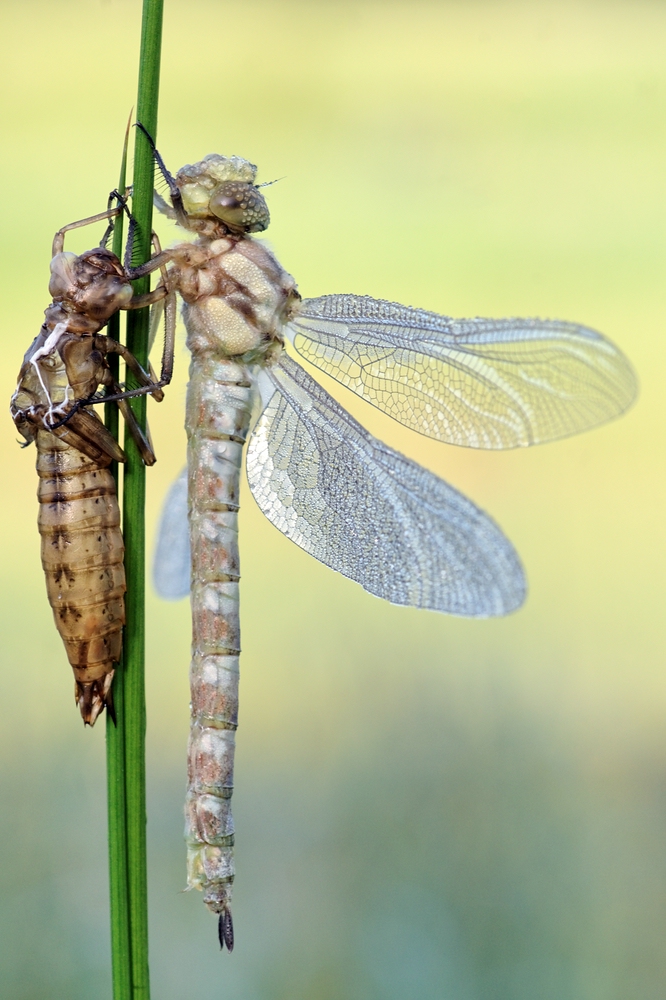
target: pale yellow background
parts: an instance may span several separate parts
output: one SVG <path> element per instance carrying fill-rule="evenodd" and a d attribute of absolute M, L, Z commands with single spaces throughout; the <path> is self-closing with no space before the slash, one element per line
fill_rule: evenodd
<path fill-rule="evenodd" d="M 267 191 L 273 218 L 268 239 L 307 297 L 340 290 L 366 293 L 457 315 L 536 315 L 577 320 L 604 331 L 627 352 L 641 376 L 641 401 L 622 421 L 575 439 L 516 454 L 473 453 L 420 439 L 334 387 L 334 392 L 371 430 L 462 489 L 496 518 L 520 551 L 531 583 L 527 606 L 506 621 L 468 622 L 385 605 L 300 552 L 265 521 L 245 490 L 242 522 L 244 644 L 235 808 L 237 826 L 236 953 L 218 955 L 214 923 L 197 894 L 183 895 L 182 801 L 187 723 L 188 606 L 148 600 L 148 756 L 152 979 L 155 1000 L 197 997 L 254 1000 L 659 1000 L 666 995 L 666 683 L 664 677 L 664 503 L 666 7 L 650 2 L 283 3 L 167 0 L 159 145 L 172 169 L 212 151 L 241 154 L 260 165 L 260 179 L 285 178 Z M 2 657 L 0 713 L 0 994 L 12 1000 L 109 1000 L 103 725 L 84 732 L 73 704 L 71 675 L 44 596 L 36 528 L 34 452 L 19 450 L 8 415 L 2 422 Z M 123 129 L 135 97 L 139 18 L 138 2 L 2 3 L 0 10 L 2 385 L 8 403 L 22 354 L 38 330 L 47 296 L 49 242 L 59 225 L 101 209 L 116 180 Z M 148 532 L 152 538 L 163 492 L 184 461 L 182 422 L 187 356 L 180 342 L 176 380 L 162 406 L 149 407 L 159 462 L 149 474 Z M 71 241 L 80 250 L 99 238 L 95 230 Z"/>

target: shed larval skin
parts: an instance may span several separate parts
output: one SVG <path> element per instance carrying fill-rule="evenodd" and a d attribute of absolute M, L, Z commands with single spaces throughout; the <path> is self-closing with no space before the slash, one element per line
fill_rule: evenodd
<path fill-rule="evenodd" d="M 67 383 L 65 367 L 56 350 L 42 359 L 41 370 L 51 398 L 48 402 L 31 357 L 39 347 L 40 336 L 26 356 L 11 406 L 19 430 L 37 446 L 38 491 L 42 565 L 45 573 L 48 598 L 75 677 L 75 698 L 85 722 L 92 726 L 110 697 L 111 683 L 120 654 L 125 613 L 124 605 L 125 577 L 123 562 L 124 549 L 115 484 L 108 467 L 114 458 L 122 460 L 124 455 L 111 439 L 96 414 L 83 410 L 54 433 L 25 417 L 25 413 L 45 413 L 52 402 L 55 407 L 64 402 Z"/>
<path fill-rule="evenodd" d="M 39 334 L 25 355 L 10 408 L 16 427 L 28 443 L 36 442 L 42 562 L 46 578 L 48 598 L 75 677 L 75 698 L 85 724 L 93 725 L 106 704 L 112 713 L 111 687 L 115 666 L 120 658 L 125 611 L 124 549 L 114 480 L 108 468 L 113 461 L 125 462 L 124 452 L 88 404 L 101 384 L 112 391 L 106 398 L 116 402 L 146 465 L 155 463 L 153 449 L 128 406 L 127 397 L 148 392 L 159 400 L 171 376 L 176 304 L 163 283 L 146 295 L 134 295 L 131 279 L 161 266 L 156 257 L 137 268 L 131 268 L 131 244 L 124 265 L 104 244 L 79 256 L 63 250 L 65 231 L 116 216 L 124 205 L 65 227 L 54 238 L 49 290 L 53 298 Z M 126 347 L 99 332 L 118 310 L 140 308 L 166 299 L 165 347 L 160 382 L 155 382 Z M 127 392 L 115 381 L 106 359 L 109 353 L 121 355 L 140 387 Z"/>

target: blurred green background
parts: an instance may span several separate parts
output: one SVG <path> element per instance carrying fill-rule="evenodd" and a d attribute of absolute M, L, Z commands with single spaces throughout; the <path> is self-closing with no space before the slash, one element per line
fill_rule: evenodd
<path fill-rule="evenodd" d="M 576 439 L 513 454 L 473 453 L 420 439 L 334 386 L 333 391 L 372 431 L 453 483 L 494 515 L 521 552 L 532 588 L 525 608 L 505 621 L 464 621 L 386 605 L 313 561 L 263 520 L 246 488 L 242 520 L 244 642 L 235 811 L 237 829 L 236 952 L 219 956 L 214 923 L 197 893 L 185 894 L 182 814 L 187 724 L 188 606 L 148 600 L 148 763 L 152 983 L 155 1000 L 197 997 L 254 1000 L 661 1000 L 666 994 L 666 685 L 663 657 L 664 478 L 666 5 L 654 2 L 229 3 L 225 0 L 166 0 L 159 147 L 173 169 L 213 151 L 243 155 L 260 165 L 260 179 L 285 178 L 269 189 L 272 245 L 307 297 L 339 290 L 370 294 L 457 315 L 536 315 L 581 321 L 605 332 L 628 353 L 642 378 L 640 404 L 621 421 Z M 73 703 L 71 674 L 52 622 L 39 563 L 33 451 L 21 452 L 8 416 L 0 425 L 4 489 L 0 571 L 3 661 L 0 676 L 0 993 L 11 1000 L 110 998 L 103 725 L 84 732 Z M 41 2 L 1 3 L 2 383 L 6 400 L 46 304 L 51 235 L 64 223 L 100 210 L 116 181 L 124 126 L 135 97 L 140 4 L 114 0 Z M 148 531 L 152 538 L 161 497 L 184 461 L 183 411 L 187 358 L 181 341 L 176 379 L 163 406 L 149 408 L 159 463 L 149 474 Z M 87 231 L 68 243 L 81 251 L 99 238 Z"/>

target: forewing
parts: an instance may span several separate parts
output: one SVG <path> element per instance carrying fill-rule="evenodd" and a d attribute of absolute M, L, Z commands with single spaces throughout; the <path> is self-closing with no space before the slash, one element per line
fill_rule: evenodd
<path fill-rule="evenodd" d="M 296 349 L 307 360 L 403 424 L 427 436 L 458 445 L 492 449 L 505 449 L 553 440 L 589 429 L 620 415 L 634 400 L 637 390 L 636 377 L 627 359 L 612 343 L 593 330 L 564 321 L 529 319 L 455 319 L 364 296 L 330 295 L 304 301 L 290 328 Z"/>
<path fill-rule="evenodd" d="M 458 615 L 480 617 L 506 614 L 521 605 L 525 595 L 525 580 L 517 554 L 494 522 L 470 501 L 440 479 L 371 436 L 294 361 L 283 354 L 280 364 L 268 372 L 275 389 L 253 432 L 248 450 L 247 467 L 250 487 L 261 510 L 276 527 L 319 561 L 361 584 L 367 591 L 397 604 L 426 608 Z"/>
<path fill-rule="evenodd" d="M 187 498 L 188 485 L 187 478 L 187 467 L 174 482 L 167 493 L 160 518 L 153 567 L 153 582 L 158 595 L 165 599 L 177 600 L 188 595 L 190 591 L 190 549 Z"/>

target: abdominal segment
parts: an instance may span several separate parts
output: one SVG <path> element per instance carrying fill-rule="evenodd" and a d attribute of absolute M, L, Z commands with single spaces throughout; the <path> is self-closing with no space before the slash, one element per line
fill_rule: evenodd
<path fill-rule="evenodd" d="M 110 705 L 110 691 L 115 665 L 120 657 L 125 611 L 124 545 L 120 529 L 120 515 L 114 480 L 109 470 L 110 457 L 93 460 L 48 431 L 40 430 L 37 436 L 39 486 L 38 490 L 42 564 L 45 572 L 48 598 L 75 677 L 75 698 L 85 723 L 92 726 L 105 705 Z"/>

